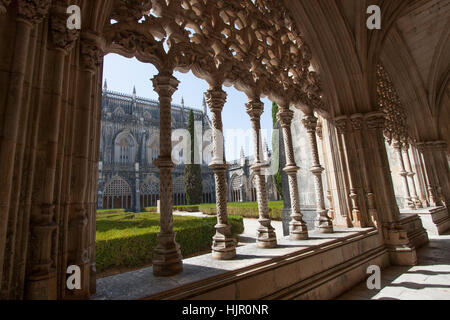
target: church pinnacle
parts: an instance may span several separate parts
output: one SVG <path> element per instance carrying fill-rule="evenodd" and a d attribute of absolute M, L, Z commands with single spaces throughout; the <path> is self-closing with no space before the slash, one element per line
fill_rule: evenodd
<path fill-rule="evenodd" d="M 205 116 L 207 113 L 207 106 L 205 97 L 203 94 L 203 112 Z"/>

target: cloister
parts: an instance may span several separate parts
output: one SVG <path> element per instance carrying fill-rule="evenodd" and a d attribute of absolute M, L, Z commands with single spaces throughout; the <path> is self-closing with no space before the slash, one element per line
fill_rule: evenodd
<path fill-rule="evenodd" d="M 368 266 L 413 265 L 417 262 L 416 249 L 429 241 L 425 228 L 441 233 L 449 229 L 450 177 L 449 172 L 450 110 L 450 2 L 443 0 L 238 0 L 0 0 L 0 288 L 0 299 L 89 299 L 98 296 L 95 263 L 95 244 L 98 160 L 103 59 L 107 53 L 115 53 L 154 65 L 159 73 L 151 81 L 159 96 L 160 114 L 160 153 L 156 161 L 160 174 L 160 230 L 151 268 L 140 273 L 121 275 L 114 280 L 116 287 L 100 292 L 107 298 L 185 299 L 190 298 L 229 299 L 332 299 L 364 280 Z M 175 71 L 192 73 L 209 84 L 206 101 L 212 116 L 214 154 L 209 167 L 214 171 L 217 212 L 217 224 L 210 255 L 183 260 L 173 227 L 172 205 L 173 201 L 171 122 L 171 99 L 180 82 L 173 75 Z M 255 150 L 252 168 L 259 211 L 256 245 L 237 248 L 227 218 L 226 160 L 223 151 L 221 113 L 227 98 L 223 86 L 232 87 L 247 94 L 248 103 L 244 106 L 252 125 Z M 282 238 L 274 232 L 268 213 L 260 124 L 264 96 L 279 105 L 278 119 L 282 132 L 291 209 L 288 237 Z M 293 108 L 301 109 L 312 153 L 316 207 L 315 230 L 309 230 L 304 220 L 299 201 L 299 187 L 292 135 Z M 81 290 L 69 290 L 66 286 L 67 266 L 78 265 L 81 270 Z M 381 30 L 366 26 L 368 5 L 377 5 L 381 10 Z M 69 5 L 81 7 L 81 29 L 67 28 Z M 400 165 L 399 175 L 391 174 L 387 148 L 392 148 Z M 398 179 L 402 187 L 400 209 L 393 181 Z M 329 189 L 324 191 L 324 178 Z"/>

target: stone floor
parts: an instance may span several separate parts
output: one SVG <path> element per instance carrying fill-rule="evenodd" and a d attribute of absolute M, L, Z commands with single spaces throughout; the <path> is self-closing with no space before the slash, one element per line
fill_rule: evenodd
<path fill-rule="evenodd" d="M 418 254 L 419 261 L 417 266 L 411 267 L 390 267 L 381 271 L 381 290 L 369 290 L 364 282 L 338 298 L 340 300 L 450 300 L 450 231 L 441 236 L 430 235 L 430 243 L 419 249 Z"/>

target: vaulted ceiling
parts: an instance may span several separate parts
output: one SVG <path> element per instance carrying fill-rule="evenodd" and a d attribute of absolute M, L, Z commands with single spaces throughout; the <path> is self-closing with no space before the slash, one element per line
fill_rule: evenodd
<path fill-rule="evenodd" d="M 426 141 L 443 139 L 450 143 L 449 113 L 450 35 L 450 0 L 380 0 L 376 1 L 358 0 L 289 0 L 284 3 L 290 10 L 296 22 L 310 44 L 315 66 L 320 75 L 327 101 L 332 107 L 333 116 L 372 111 L 377 108 L 374 82 L 375 68 L 380 61 L 385 66 L 408 112 L 411 135 L 418 140 Z M 370 30 L 365 26 L 368 16 L 366 12 L 368 5 L 378 4 L 381 8 L 382 30 Z"/>

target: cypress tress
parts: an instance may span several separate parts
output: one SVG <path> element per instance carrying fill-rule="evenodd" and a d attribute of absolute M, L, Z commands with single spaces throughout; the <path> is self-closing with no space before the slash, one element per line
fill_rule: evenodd
<path fill-rule="evenodd" d="M 194 114 L 191 109 L 189 113 L 188 124 L 188 130 L 190 134 L 190 142 L 188 151 L 188 155 L 190 159 L 191 164 L 185 164 L 185 180 L 186 200 L 188 205 L 194 205 L 202 203 L 202 196 L 203 194 L 202 185 L 201 164 L 194 164 Z"/>
<path fill-rule="evenodd" d="M 279 165 L 275 174 L 274 175 L 274 180 L 276 188 L 282 199 L 283 197 L 282 181 L 281 174 L 281 170 L 280 163 L 279 161 Z M 278 106 L 274 101 L 272 105 L 272 110 L 273 128 L 274 130 L 277 126 L 277 114 L 279 110 Z M 274 134 L 272 138 L 273 150 L 273 159 L 277 159 L 279 155 L 279 148 L 278 150 L 279 145 L 275 143 L 275 137 Z"/>

